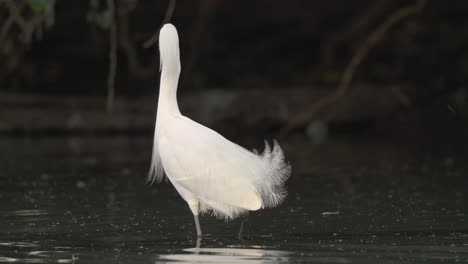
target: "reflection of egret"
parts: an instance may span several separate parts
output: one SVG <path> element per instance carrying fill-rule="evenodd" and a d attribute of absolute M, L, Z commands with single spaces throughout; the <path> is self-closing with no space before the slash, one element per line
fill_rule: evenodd
<path fill-rule="evenodd" d="M 172 262 L 174 261 L 178 263 L 285 263 L 289 261 L 290 252 L 279 250 L 273 250 L 257 248 L 244 248 L 226 247 L 224 248 L 196 248 L 184 249 L 182 253 L 176 254 L 172 253 L 172 254 L 158 256 L 158 263 Z"/>
<path fill-rule="evenodd" d="M 180 70 L 179 43 L 177 31 L 173 25 L 167 24 L 161 29 L 159 44 L 162 71 L 161 75 L 159 97 L 152 158 L 152 162 L 148 179 L 151 183 L 162 179 L 164 171 L 173 185 L 188 204 L 194 216 L 198 237 L 202 234 L 198 218 L 199 212 L 211 212 L 219 218 L 232 219 L 248 211 L 252 211 L 267 207 L 277 206 L 285 197 L 284 183 L 290 174 L 290 166 L 284 162 L 284 156 L 280 147 L 275 140 L 272 150 L 267 142 L 264 153 L 259 155 L 245 149 L 236 144 L 229 141 L 216 132 L 191 120 L 180 113 L 177 101 L 176 94 Z"/>

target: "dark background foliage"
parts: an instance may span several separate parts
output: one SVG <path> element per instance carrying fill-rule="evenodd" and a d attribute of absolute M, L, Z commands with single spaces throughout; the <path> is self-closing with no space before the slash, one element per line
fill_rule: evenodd
<path fill-rule="evenodd" d="M 467 1 L 393 1 L 387 0 L 331 1 L 233 1 L 213 0 L 191 1 L 149 1 L 127 0 L 101 1 L 5 0 L 0 2 L 0 20 L 3 26 L 0 41 L 0 91 L 3 95 L 3 131 L 40 130 L 40 124 L 32 128 L 29 122 L 15 123 L 19 112 L 6 114 L 14 104 L 16 109 L 27 109 L 34 102 L 40 105 L 55 105 L 52 112 L 69 111 L 71 116 L 60 117 L 52 130 L 60 130 L 60 123 L 67 122 L 90 101 L 90 118 L 106 119 L 104 100 L 96 99 L 108 94 L 109 58 L 110 40 L 112 25 L 116 28 L 117 61 L 115 83 L 117 106 L 113 116 L 131 112 L 139 111 L 148 117 L 138 127 L 127 124 L 111 126 L 108 130 L 140 130 L 151 131 L 159 77 L 157 43 L 144 48 L 144 44 L 159 30 L 172 2 L 176 6 L 169 19 L 179 30 L 183 70 L 178 94 L 189 114 L 227 131 L 231 125 L 253 127 L 260 133 L 288 135 L 293 131 L 307 132 L 307 126 L 317 120 L 324 123 L 329 132 L 347 130 L 350 126 L 360 133 L 375 130 L 417 137 L 443 129 L 443 140 L 456 134 L 464 138 L 467 116 L 467 90 L 468 34 L 466 30 L 468 5 Z M 338 99 L 323 103 L 324 97 L 335 92 L 346 69 L 375 31 L 401 10 L 419 3 L 422 9 L 402 18 L 390 26 L 367 51 L 353 73 L 346 94 Z M 232 94 L 241 98 L 239 103 L 216 118 L 205 116 L 197 105 L 229 104 L 228 96 Z M 11 3 L 17 6 L 20 18 L 28 23 L 29 29 L 22 27 L 12 12 Z M 286 113 L 271 110 L 271 105 L 286 104 Z M 111 15 L 109 3 L 115 3 L 115 20 Z M 89 130 L 79 123 L 69 130 Z M 34 108 L 34 114 L 47 108 Z M 123 110 L 118 104 L 132 106 Z M 52 127 L 46 125 L 42 130 L 47 131 Z M 75 101 L 75 108 L 69 109 Z"/>

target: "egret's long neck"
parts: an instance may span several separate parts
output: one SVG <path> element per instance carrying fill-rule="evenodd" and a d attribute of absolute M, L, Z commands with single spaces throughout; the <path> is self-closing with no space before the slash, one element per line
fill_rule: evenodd
<path fill-rule="evenodd" d="M 161 68 L 161 75 L 158 108 L 158 116 L 167 114 L 174 115 L 180 115 L 177 100 L 177 89 L 179 77 L 181 69 L 180 60 L 179 43 L 177 31 L 174 26 L 170 24 L 166 24 L 160 31 L 159 45 Z"/>
<path fill-rule="evenodd" d="M 177 101 L 177 89 L 180 72 L 180 69 L 174 70 L 175 69 L 170 70 L 167 68 L 165 69 L 163 65 L 160 82 L 160 87 L 158 103 L 158 115 L 163 114 L 180 114 L 180 112 Z"/>

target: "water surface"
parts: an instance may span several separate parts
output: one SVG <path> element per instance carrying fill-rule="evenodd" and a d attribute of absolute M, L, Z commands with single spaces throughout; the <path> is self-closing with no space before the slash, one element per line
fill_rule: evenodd
<path fill-rule="evenodd" d="M 78 137 L 0 138 L 0 263 L 162 263 L 166 262 L 201 263 L 277 263 L 292 262 L 315 263 L 420 263 L 468 262 L 468 170 L 463 157 L 454 153 L 414 151 L 370 143 L 372 147 L 344 142 L 334 143 L 326 149 L 316 149 L 315 154 L 326 153 L 335 155 L 336 159 L 319 162 L 318 157 L 310 158 L 311 171 L 304 162 L 288 183 L 289 197 L 281 207 L 252 213 L 235 221 L 225 222 L 206 215 L 200 219 L 206 236 L 201 242 L 196 240 L 192 216 L 188 208 L 169 183 L 153 186 L 146 185 L 144 180 L 149 166 L 151 139 L 144 137 L 103 137 Z M 293 151 L 295 146 L 288 146 L 285 151 Z"/>

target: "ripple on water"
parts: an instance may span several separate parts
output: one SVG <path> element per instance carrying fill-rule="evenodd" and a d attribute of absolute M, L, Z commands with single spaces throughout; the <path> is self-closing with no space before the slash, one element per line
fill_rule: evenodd
<path fill-rule="evenodd" d="M 72 248 L 64 247 L 55 247 L 51 250 L 39 250 L 41 246 L 38 241 L 28 242 L 20 242 L 16 241 L 12 242 L 4 242 L 0 242 L 0 263 L 75 263 L 78 259 L 77 254 L 72 251 Z"/>

